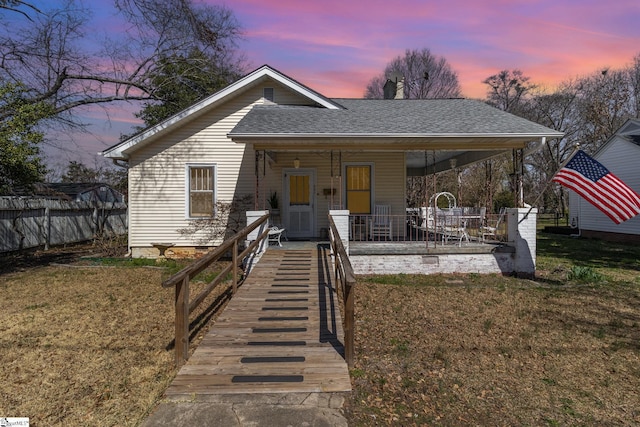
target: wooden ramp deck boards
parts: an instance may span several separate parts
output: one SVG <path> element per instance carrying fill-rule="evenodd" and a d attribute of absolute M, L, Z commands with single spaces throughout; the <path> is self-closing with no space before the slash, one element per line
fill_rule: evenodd
<path fill-rule="evenodd" d="M 317 249 L 292 250 L 286 249 L 268 249 L 262 256 L 188 361 L 179 371 L 166 393 L 169 398 L 191 398 L 198 395 L 240 393 L 337 392 L 351 390 L 348 368 L 344 359 L 344 335 L 339 307 L 333 285 L 331 264 L 327 248 L 318 245 Z"/>

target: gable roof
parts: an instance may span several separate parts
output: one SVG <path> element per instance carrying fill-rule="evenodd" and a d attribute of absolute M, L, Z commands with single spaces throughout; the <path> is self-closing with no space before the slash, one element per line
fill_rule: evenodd
<path fill-rule="evenodd" d="M 608 140 L 597 149 L 593 155 L 594 158 L 598 158 L 605 149 L 615 141 L 621 139 L 636 145 L 640 146 L 640 119 L 632 118 L 626 121 Z"/>
<path fill-rule="evenodd" d="M 636 145 L 640 146 L 640 119 L 629 119 L 620 129 L 616 134 L 618 134 L 625 139 L 630 142 Z"/>
<path fill-rule="evenodd" d="M 140 133 L 105 150 L 99 154 L 109 158 L 124 159 L 128 157 L 126 153 L 143 145 L 201 115 L 266 79 L 270 78 L 276 81 L 303 96 L 319 107 L 332 110 L 342 108 L 336 103 L 313 90 L 267 65 L 263 65 L 232 84 L 187 108 L 156 125 L 144 130 Z"/>
<path fill-rule="evenodd" d="M 404 150 L 473 150 L 477 152 L 464 160 L 461 155 L 457 155 L 459 161 L 471 162 L 483 157 L 494 155 L 500 150 L 525 147 L 528 142 L 537 141 L 541 144 L 545 139 L 563 137 L 562 133 L 494 108 L 480 101 L 465 99 L 399 100 L 329 99 L 265 64 L 229 86 L 158 124 L 102 152 L 106 158 L 127 159 L 130 153 L 215 108 L 219 105 L 267 79 L 272 79 L 309 100 L 309 106 L 272 104 L 254 106 L 227 135 L 235 142 L 254 143 L 255 149 L 322 149 L 337 148 Z"/>

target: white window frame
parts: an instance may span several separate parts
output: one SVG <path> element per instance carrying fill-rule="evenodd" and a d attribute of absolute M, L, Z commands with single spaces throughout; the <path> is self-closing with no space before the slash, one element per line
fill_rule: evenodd
<path fill-rule="evenodd" d="M 200 219 L 213 218 L 215 215 L 215 211 L 218 193 L 217 182 L 217 163 L 189 163 L 185 165 L 185 219 Z M 195 168 L 208 168 L 212 169 L 213 189 L 213 210 L 210 216 L 191 216 L 191 178 L 191 170 Z"/>

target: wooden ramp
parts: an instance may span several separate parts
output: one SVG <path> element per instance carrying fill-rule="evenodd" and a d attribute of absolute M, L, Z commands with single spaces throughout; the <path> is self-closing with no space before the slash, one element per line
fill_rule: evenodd
<path fill-rule="evenodd" d="M 186 364 L 182 367 L 165 394 L 169 398 L 192 398 L 196 395 L 239 393 L 317 392 L 351 391 L 348 369 L 344 357 L 344 336 L 337 297 L 334 291 L 331 264 L 327 247 L 319 247 L 305 250 L 270 249 L 265 252 Z"/>

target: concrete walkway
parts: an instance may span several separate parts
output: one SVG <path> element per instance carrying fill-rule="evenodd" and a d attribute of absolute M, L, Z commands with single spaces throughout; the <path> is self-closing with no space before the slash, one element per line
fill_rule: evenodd
<path fill-rule="evenodd" d="M 210 395 L 205 400 L 199 399 L 188 401 L 163 401 L 142 425 L 144 427 L 191 426 L 252 427 L 285 427 L 292 426 L 329 427 L 344 427 L 348 425 L 341 410 L 345 397 L 345 393 L 275 393 L 273 394 L 244 394 Z"/>

